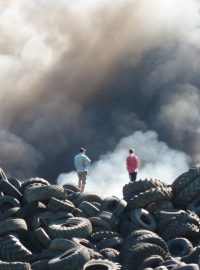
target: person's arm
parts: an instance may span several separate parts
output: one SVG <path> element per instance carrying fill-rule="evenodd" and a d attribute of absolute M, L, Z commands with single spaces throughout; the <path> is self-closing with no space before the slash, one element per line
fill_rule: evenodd
<path fill-rule="evenodd" d="M 127 156 L 126 161 L 126 167 L 128 171 L 129 165 L 129 158 Z"/>

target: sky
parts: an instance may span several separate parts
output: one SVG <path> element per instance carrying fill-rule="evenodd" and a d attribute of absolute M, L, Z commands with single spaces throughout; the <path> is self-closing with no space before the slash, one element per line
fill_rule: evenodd
<path fill-rule="evenodd" d="M 105 183 L 114 189 L 115 183 L 127 183 L 128 177 L 124 164 L 124 160 L 129 148 L 135 148 L 142 161 L 138 177 L 161 178 L 170 183 L 181 173 L 200 160 L 200 82 L 199 78 L 200 64 L 199 60 L 200 40 L 200 31 L 199 0 L 127 0 L 105 1 L 90 0 L 84 1 L 54 0 L 12 0 L 4 1 L 0 0 L 0 7 L 0 134 L 0 165 L 8 176 L 22 180 L 36 176 L 42 177 L 53 183 L 71 181 L 77 181 L 74 171 L 73 158 L 81 147 L 86 147 L 92 162 L 88 179 L 88 190 L 94 190 L 97 184 L 102 183 L 102 190 Z M 116 192 L 120 194 L 120 189 L 116 187 Z"/>

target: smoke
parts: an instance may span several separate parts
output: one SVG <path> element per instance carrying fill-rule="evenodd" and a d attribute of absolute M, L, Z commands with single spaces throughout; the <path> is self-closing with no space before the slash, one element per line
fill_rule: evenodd
<path fill-rule="evenodd" d="M 126 138 L 138 130 L 145 132 L 152 129 L 158 134 L 161 141 L 166 142 L 169 148 L 184 152 L 192 158 L 190 163 L 199 162 L 200 144 L 200 128 L 199 115 L 200 83 L 199 79 L 200 65 L 198 59 L 200 47 L 199 14 L 200 2 L 196 0 L 151 0 L 117 0 L 113 3 L 106 0 L 101 1 L 65 0 L 58 1 L 50 0 L 9 0 L 0 2 L 0 66 L 1 70 L 0 79 L 0 146 L 0 164 L 8 175 L 23 178 L 33 175 L 41 176 L 54 183 L 61 172 L 71 171 L 73 167 L 73 157 L 81 146 L 87 147 L 92 160 L 102 160 L 102 154 L 115 150 L 121 138 Z"/>
<path fill-rule="evenodd" d="M 158 136 L 155 132 L 151 131 L 146 132 L 136 131 L 136 132 L 120 140 L 113 151 L 101 156 L 99 160 L 95 162 L 90 166 L 86 189 L 90 192 L 96 192 L 98 189 L 98 193 L 106 196 L 114 195 L 122 197 L 122 187 L 129 182 L 128 174 L 126 168 L 126 158 L 128 154 L 128 150 L 134 145 L 137 155 L 139 156 L 141 165 L 138 174 L 137 179 L 145 179 L 156 178 L 166 183 L 171 184 L 176 178 L 178 176 L 189 168 L 189 164 L 190 158 L 184 153 L 170 148 L 166 143 L 159 141 Z M 73 171 L 67 174 L 60 174 L 57 181 L 59 184 L 72 183 L 77 184 L 77 174 Z"/>

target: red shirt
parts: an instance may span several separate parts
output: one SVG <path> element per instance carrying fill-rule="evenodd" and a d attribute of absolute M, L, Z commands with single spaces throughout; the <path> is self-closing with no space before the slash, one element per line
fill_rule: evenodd
<path fill-rule="evenodd" d="M 129 155 L 126 159 L 126 163 L 127 169 L 129 173 L 136 172 L 138 171 L 139 163 L 139 159 L 136 155 L 133 154 Z"/>

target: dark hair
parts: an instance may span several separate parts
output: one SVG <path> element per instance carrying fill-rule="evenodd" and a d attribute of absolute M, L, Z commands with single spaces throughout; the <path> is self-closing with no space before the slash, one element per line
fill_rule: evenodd
<path fill-rule="evenodd" d="M 129 149 L 129 153 L 131 154 L 135 152 L 134 151 L 133 149 Z"/>
<path fill-rule="evenodd" d="M 80 148 L 80 152 L 82 153 L 87 151 L 86 150 L 85 148 Z"/>

